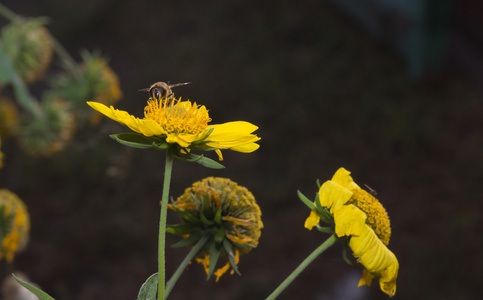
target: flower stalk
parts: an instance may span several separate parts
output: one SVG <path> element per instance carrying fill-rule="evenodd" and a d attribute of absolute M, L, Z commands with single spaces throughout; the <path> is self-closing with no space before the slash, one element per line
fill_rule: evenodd
<path fill-rule="evenodd" d="M 298 266 L 265 300 L 271 300 L 276 299 L 279 295 L 281 293 L 291 284 L 293 280 L 298 277 L 303 270 L 314 260 L 327 249 L 331 246 L 337 241 L 337 237 L 334 235 L 332 235 L 322 244 L 318 247 Z"/>
<path fill-rule="evenodd" d="M 165 245 L 166 227 L 167 213 L 169 193 L 171 177 L 173 161 L 174 157 L 169 148 L 166 152 L 166 159 L 163 189 L 161 208 L 160 217 L 159 234 L 158 253 L 158 276 L 159 280 L 158 285 L 158 299 L 165 299 Z"/>

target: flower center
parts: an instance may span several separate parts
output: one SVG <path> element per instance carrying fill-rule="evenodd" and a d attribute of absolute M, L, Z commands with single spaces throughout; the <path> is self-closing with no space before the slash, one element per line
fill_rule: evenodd
<path fill-rule="evenodd" d="M 170 99 L 168 98 L 156 99 L 150 98 L 147 105 L 144 110 L 145 119 L 152 119 L 162 126 L 168 133 L 185 134 L 191 134 L 195 135 L 206 129 L 211 119 L 205 106 L 200 106 L 195 103 L 192 104 L 190 101 L 185 101 L 181 102 L 174 98 Z"/>
<path fill-rule="evenodd" d="M 388 245 L 390 238 L 391 234 L 391 230 L 389 217 L 385 209 L 379 201 L 369 193 L 364 190 L 360 189 L 354 189 L 352 197 L 349 203 L 353 204 L 367 214 L 367 219 L 366 223 L 371 227 L 382 242 L 386 245 Z"/>

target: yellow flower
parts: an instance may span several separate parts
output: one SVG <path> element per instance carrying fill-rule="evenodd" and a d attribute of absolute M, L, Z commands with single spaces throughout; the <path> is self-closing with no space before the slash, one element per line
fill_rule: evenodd
<path fill-rule="evenodd" d="M 28 235 L 30 228 L 30 222 L 28 213 L 26 207 L 19 197 L 10 191 L 5 189 L 0 189 L 0 237 L 1 241 L 0 250 L 0 258 L 1 260 L 4 256 L 8 262 L 12 261 L 16 252 L 22 248 L 26 244 Z"/>
<path fill-rule="evenodd" d="M 345 236 L 349 238 L 349 245 L 358 261 L 364 268 L 363 275 L 358 286 L 370 285 L 373 278 L 378 276 L 381 290 L 392 297 L 396 291 L 396 282 L 399 266 L 396 256 L 387 248 L 391 233 L 390 222 L 386 211 L 379 201 L 369 193 L 359 187 L 353 180 L 347 170 L 340 168 L 335 174 L 331 180 L 326 182 L 320 187 L 319 194 L 320 205 L 328 210 L 333 217 L 335 225 L 335 234 L 340 238 Z M 320 217 L 316 211 L 312 210 L 305 223 L 305 227 L 311 229 L 319 223 Z"/>
<path fill-rule="evenodd" d="M 209 238 L 201 251 L 205 257 L 195 259 L 203 265 L 208 276 L 215 275 L 217 280 L 232 267 L 231 274 L 233 274 L 239 261 L 239 255 L 248 253 L 253 248 L 257 247 L 263 225 L 261 218 L 261 212 L 252 193 L 245 188 L 226 178 L 209 177 L 195 183 L 189 188 L 173 203 L 168 206 L 179 213 L 183 220 L 183 224 L 171 226 L 168 230 L 169 233 L 180 234 L 191 244 L 195 244 L 203 237 Z M 226 256 L 229 261 L 221 268 L 214 272 L 214 268 L 220 254 Z M 213 266 L 210 271 L 210 262 Z"/>
<path fill-rule="evenodd" d="M 211 119 L 205 106 L 174 98 L 171 100 L 166 98 L 160 99 L 156 99 L 150 98 L 147 105 L 144 110 L 144 118 L 140 119 L 131 115 L 125 111 L 118 110 L 100 103 L 94 102 L 87 102 L 91 107 L 110 118 L 129 127 L 132 130 L 146 137 L 152 138 L 153 141 L 160 140 L 170 145 L 178 145 L 183 153 L 187 153 L 191 150 L 215 150 L 218 155 L 220 160 L 222 160 L 221 149 L 228 149 L 240 152 L 248 153 L 256 150 L 260 147 L 256 142 L 260 140 L 253 132 L 259 128 L 249 122 L 237 121 L 214 125 L 208 125 Z"/>

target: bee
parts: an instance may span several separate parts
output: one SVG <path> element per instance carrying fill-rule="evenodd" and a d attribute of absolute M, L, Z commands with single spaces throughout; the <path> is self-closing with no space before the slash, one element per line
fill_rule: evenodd
<path fill-rule="evenodd" d="M 171 89 L 171 88 L 175 87 L 189 84 L 190 82 L 171 84 L 163 82 L 157 82 L 153 84 L 148 88 L 138 90 L 141 91 L 148 91 L 149 94 L 151 98 L 159 100 L 165 98 L 169 100 L 169 101 L 173 100 L 174 96 L 174 94 Z"/>

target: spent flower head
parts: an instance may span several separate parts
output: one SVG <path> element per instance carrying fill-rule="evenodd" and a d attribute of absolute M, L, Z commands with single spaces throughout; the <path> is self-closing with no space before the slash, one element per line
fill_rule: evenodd
<path fill-rule="evenodd" d="M 75 70 L 69 69 L 50 80 L 50 84 L 51 88 L 49 94 L 53 97 L 59 97 L 63 99 L 67 99 L 75 110 L 77 119 L 89 121 L 96 126 L 100 121 L 100 114 L 96 113 L 89 109 L 85 105 L 85 99 L 92 99 L 97 102 L 107 105 L 112 105 L 119 101 L 122 97 L 119 80 L 117 74 L 108 66 L 108 61 L 97 52 L 91 53 L 85 51 L 81 53 L 82 62 Z"/>
<path fill-rule="evenodd" d="M 208 237 L 207 242 L 200 252 L 201 258 L 195 259 L 203 265 L 208 278 L 213 274 L 218 279 L 231 268 L 231 274 L 238 271 L 237 266 L 240 254 L 248 253 L 253 248 L 257 247 L 263 226 L 260 209 L 250 191 L 229 179 L 216 177 L 209 177 L 195 183 L 189 188 L 175 201 L 168 206 L 181 216 L 183 223 L 170 226 L 166 232 L 182 235 L 184 239 L 175 246 L 195 245 L 202 237 Z M 226 256 L 228 261 L 224 266 L 215 271 L 215 267 L 220 256 Z"/>
<path fill-rule="evenodd" d="M 1 141 L 2 137 L 0 134 L 0 168 L 4 167 L 3 166 L 3 159 L 4 155 L 2 151 L 1 150 Z"/>
<path fill-rule="evenodd" d="M 391 234 L 391 229 L 388 214 L 382 205 L 373 195 L 359 187 L 354 181 L 346 169 L 340 168 L 330 181 L 326 181 L 321 187 L 313 204 L 300 194 L 302 200 L 312 209 L 305 223 L 305 227 L 310 230 L 314 227 L 324 232 L 334 232 L 339 238 L 344 239 L 352 250 L 357 262 L 363 266 L 363 275 L 358 286 L 366 285 L 370 286 L 373 278 L 378 276 L 381 290 L 392 297 L 396 291 L 396 283 L 399 267 L 398 258 L 387 248 Z M 324 228 L 319 225 L 320 220 L 327 222 L 332 228 Z"/>
<path fill-rule="evenodd" d="M 30 227 L 29 215 L 25 205 L 17 195 L 6 189 L 0 189 L 0 259 L 5 258 L 9 263 L 13 260 L 15 253 L 22 249 L 26 244 Z"/>
<path fill-rule="evenodd" d="M 35 156 L 49 156 L 62 150 L 72 139 L 75 129 L 75 120 L 68 103 L 59 99 L 47 99 L 42 102 L 39 115 L 22 123 L 18 133 L 19 143 L 22 149 L 29 154 Z"/>
<path fill-rule="evenodd" d="M 26 83 L 32 83 L 42 78 L 50 64 L 53 54 L 53 43 L 51 35 L 45 26 L 46 18 L 28 18 L 30 19 L 17 18 L 8 25 L 3 28 L 0 38 L 1 45 L 6 55 L 12 63 L 14 68 Z"/>
<path fill-rule="evenodd" d="M 206 161 L 202 157 L 192 154 L 191 150 L 209 151 L 214 150 L 222 161 L 221 149 L 226 149 L 248 153 L 256 150 L 260 147 L 256 142 L 261 139 L 253 133 L 258 127 L 248 122 L 238 121 L 221 124 L 209 125 L 211 119 L 205 106 L 176 98 L 172 95 L 168 95 L 162 98 L 149 98 L 147 105 L 144 109 L 144 118 L 140 119 L 124 111 L 95 102 L 87 102 L 91 107 L 110 118 L 127 126 L 136 133 L 126 133 L 111 135 L 112 138 L 125 145 L 141 148 L 170 149 L 177 158 L 202 162 Z M 181 156 L 188 155 L 187 159 Z"/>
<path fill-rule="evenodd" d="M 0 96 L 0 135 L 5 137 L 8 136 L 14 132 L 19 120 L 19 115 L 18 110 L 16 106 L 13 101 L 6 97 Z"/>

